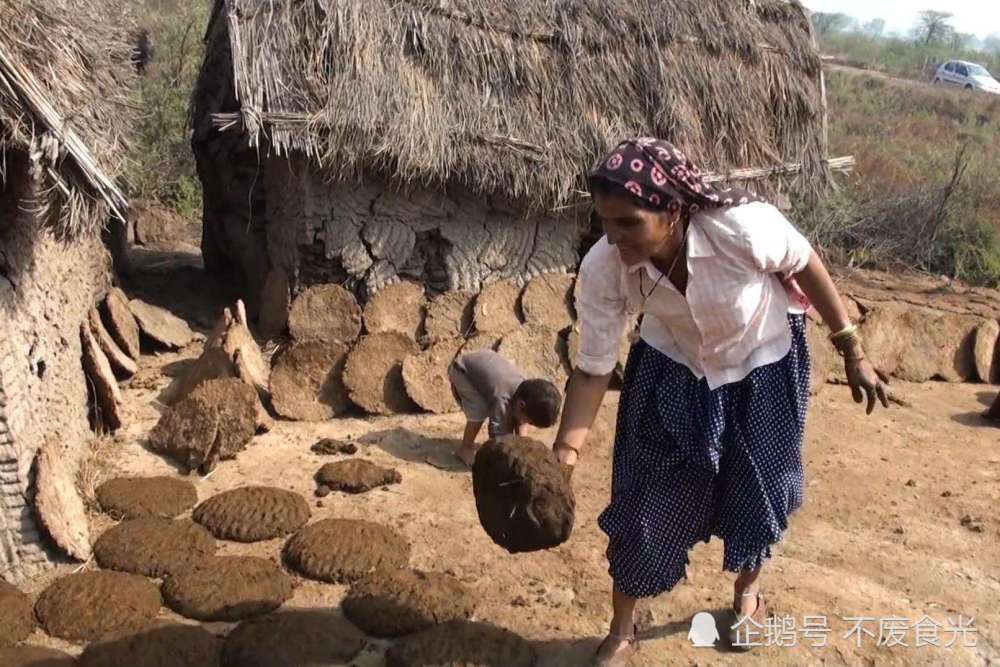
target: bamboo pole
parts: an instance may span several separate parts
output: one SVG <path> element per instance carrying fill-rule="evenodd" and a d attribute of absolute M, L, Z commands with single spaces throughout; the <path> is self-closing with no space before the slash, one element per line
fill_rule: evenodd
<path fill-rule="evenodd" d="M 710 183 L 724 181 L 753 180 L 780 175 L 791 175 L 799 173 L 802 168 L 802 163 L 786 163 L 769 167 L 757 168 L 746 168 L 736 169 L 721 173 L 715 172 L 706 173 L 703 177 L 705 181 Z M 852 170 L 855 164 L 855 159 L 852 155 L 832 158 L 822 160 L 823 164 L 830 170 L 846 172 Z"/>

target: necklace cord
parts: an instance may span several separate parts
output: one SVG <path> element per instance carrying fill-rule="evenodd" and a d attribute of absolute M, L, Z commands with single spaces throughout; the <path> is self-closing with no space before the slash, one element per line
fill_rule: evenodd
<path fill-rule="evenodd" d="M 648 293 L 644 293 L 643 288 L 643 276 L 645 269 L 640 269 L 640 283 L 639 288 L 640 294 L 643 298 L 643 305 L 659 284 L 664 276 L 670 277 L 683 251 L 686 255 L 686 243 L 690 229 L 691 223 L 689 222 L 682 238 L 682 241 L 676 252 L 668 271 L 665 273 L 661 272 L 660 276 L 656 280 Z"/>

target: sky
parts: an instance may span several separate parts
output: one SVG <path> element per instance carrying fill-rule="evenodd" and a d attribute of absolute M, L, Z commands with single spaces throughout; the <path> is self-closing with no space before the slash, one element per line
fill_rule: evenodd
<path fill-rule="evenodd" d="M 863 22 L 876 18 L 885 18 L 887 26 L 886 31 L 899 31 L 907 34 L 916 22 L 919 12 L 923 10 L 933 10 L 950 12 L 954 15 L 951 23 L 958 32 L 971 33 L 983 38 L 992 33 L 1000 33 L 1000 1 L 994 0 L 804 0 L 803 2 L 810 10 L 826 12 L 840 12 L 855 17 Z"/>

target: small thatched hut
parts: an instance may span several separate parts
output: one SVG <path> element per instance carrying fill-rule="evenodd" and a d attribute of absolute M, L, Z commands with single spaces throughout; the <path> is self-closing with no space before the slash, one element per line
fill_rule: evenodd
<path fill-rule="evenodd" d="M 193 145 L 204 186 L 203 252 L 208 269 L 229 270 L 245 281 L 247 304 L 255 311 L 261 292 L 276 300 L 317 282 L 339 282 L 364 295 L 402 277 L 417 280 L 431 291 L 472 290 L 503 276 L 520 282 L 536 273 L 575 268 L 587 230 L 582 177 L 594 159 L 622 136 L 641 133 L 669 137 L 717 173 L 743 168 L 797 175 L 799 186 L 817 192 L 824 184 L 824 105 L 820 64 L 806 13 L 799 3 L 774 0 L 348 0 L 307 2 L 217 0 L 207 35 L 207 55 L 195 95 Z M 779 187 L 775 179 L 756 186 L 772 193 Z"/>
<path fill-rule="evenodd" d="M 0 575 L 17 578 L 49 560 L 34 507 L 33 462 L 42 443 L 54 443 L 52 453 L 71 475 L 89 438 L 87 385 L 81 363 L 80 327 L 93 303 L 110 285 L 110 260 L 100 235 L 108 215 L 123 214 L 125 202 L 112 180 L 122 167 L 124 122 L 129 118 L 125 97 L 129 82 L 129 45 L 116 36 L 124 14 L 120 5 L 106 0 L 0 0 Z"/>

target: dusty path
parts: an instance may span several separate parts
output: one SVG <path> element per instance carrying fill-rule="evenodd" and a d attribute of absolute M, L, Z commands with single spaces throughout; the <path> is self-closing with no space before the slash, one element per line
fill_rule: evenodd
<path fill-rule="evenodd" d="M 692 646 L 687 637 L 693 615 L 709 610 L 724 628 L 733 575 L 720 573 L 722 550 L 718 541 L 696 546 L 686 582 L 647 605 L 643 625 L 643 650 L 637 664 L 682 664 L 987 665 L 1000 659 L 1000 430 L 978 417 L 995 395 L 996 387 L 941 383 L 897 384 L 893 390 L 909 402 L 866 418 L 844 387 L 829 386 L 812 402 L 805 453 L 807 499 L 768 566 L 762 586 L 776 615 L 800 628 L 808 615 L 825 616 L 830 629 L 825 648 L 810 648 L 815 639 L 792 632 L 795 646 L 765 646 L 748 655 Z M 460 415 L 338 419 L 321 424 L 278 422 L 234 461 L 224 462 L 207 478 L 193 477 L 201 499 L 243 484 L 270 484 L 299 492 L 309 499 L 314 519 L 329 517 L 368 518 L 397 528 L 413 543 L 412 566 L 453 573 L 473 588 L 480 603 L 477 619 L 508 628 L 537 643 L 544 665 L 582 665 L 608 627 L 610 586 L 604 556 L 606 541 L 595 523 L 609 493 L 610 455 L 618 393 L 610 393 L 574 478 L 578 507 L 576 528 L 568 544 L 547 552 L 513 556 L 493 545 L 477 522 L 469 475 L 450 455 L 463 424 Z M 155 400 L 181 366 L 198 352 L 197 344 L 179 353 L 145 356 L 139 373 L 124 390 L 129 428 L 101 446 L 99 476 L 175 473 L 174 465 L 145 449 L 143 442 L 163 407 Z M 153 253 L 143 259 L 142 296 L 172 308 L 204 332 L 229 296 L 219 285 L 206 292 L 198 261 L 167 261 Z M 309 446 L 322 437 L 352 439 L 362 445 L 358 455 L 400 469 L 403 483 L 355 497 L 336 493 L 315 499 L 312 475 L 328 458 L 311 453 Z M 336 607 L 346 588 L 300 579 L 290 607 Z M 220 554 L 252 553 L 278 559 L 282 539 L 250 545 L 220 542 Z M 896 637 L 909 645 L 877 646 L 881 624 L 887 626 L 898 616 L 903 628 Z M 911 626 L 924 615 L 942 627 L 921 636 L 942 646 L 916 646 L 918 632 Z M 964 638 L 946 629 L 962 617 L 973 620 L 978 632 Z M 359 659 L 362 665 L 381 665 L 381 643 L 376 643 Z M 36 593 L 53 577 L 77 567 L 66 566 L 30 583 L 29 592 Z M 94 514 L 91 530 L 93 540 L 112 523 L 106 516 Z M 78 652 L 82 649 L 36 633 L 30 640 Z M 845 617 L 868 617 L 859 648 L 857 633 L 845 638 L 855 624 Z M 221 634 L 232 626 L 209 624 Z M 164 608 L 162 616 L 181 620 Z M 552 431 L 538 435 L 551 442 Z"/>
<path fill-rule="evenodd" d="M 744 656 L 709 648 L 693 648 L 687 638 L 691 617 L 708 610 L 722 620 L 731 589 L 731 576 L 720 574 L 721 544 L 716 541 L 694 548 L 688 580 L 649 605 L 641 664 L 929 664 L 984 665 L 996 660 L 1000 643 L 1000 522 L 995 511 L 1000 499 L 1000 432 L 977 417 L 991 395 L 983 385 L 930 384 L 897 387 L 912 405 L 865 417 L 843 387 L 828 387 L 813 403 L 806 446 L 807 498 L 770 565 L 763 586 L 776 613 L 801 625 L 805 615 L 826 614 L 831 631 L 826 648 L 808 648 L 801 633 L 794 647 L 769 646 Z M 272 484 L 299 492 L 310 498 L 314 519 L 333 516 L 368 518 L 396 527 L 413 543 L 413 566 L 454 573 L 475 589 L 480 605 L 477 618 L 507 627 L 538 643 L 545 665 L 581 665 L 607 627 L 609 586 L 603 555 L 606 543 L 595 522 L 608 496 L 610 445 L 617 394 L 610 394 L 575 477 L 579 519 L 571 540 L 560 549 L 513 557 L 492 544 L 477 523 L 469 474 L 453 464 L 449 452 L 462 424 L 459 416 L 414 416 L 373 419 L 347 418 L 319 424 L 279 422 L 271 433 L 257 437 L 249 449 L 197 483 L 200 498 L 243 484 Z M 403 484 L 357 496 L 334 494 L 316 502 L 312 475 L 326 458 L 313 454 L 308 447 L 320 437 L 352 438 L 364 444 L 358 455 L 399 468 Z M 158 415 L 155 395 L 168 381 L 159 371 L 184 355 L 145 357 L 147 368 L 124 394 L 134 417 L 127 432 L 103 452 L 115 469 L 135 475 L 174 472 L 173 465 L 146 450 L 141 442 Z M 917 636 L 911 625 L 923 615 L 943 625 L 959 616 L 974 617 L 978 632 L 950 649 L 913 646 Z M 290 605 L 306 607 L 336 605 L 345 588 L 302 580 Z M 911 626 L 902 638 L 910 647 L 876 648 L 881 618 L 903 617 Z M 247 545 L 220 542 L 220 553 L 254 553 L 277 558 L 282 540 Z M 840 617 L 870 616 L 860 649 L 856 637 L 842 638 L 854 624 Z M 363 656 L 363 664 L 381 664 L 376 645 Z M 979 522 L 981 533 L 961 524 L 967 514 Z M 955 639 L 943 627 L 936 635 L 941 645 Z M 94 536 L 108 524 L 107 518 L 94 517 Z"/>

